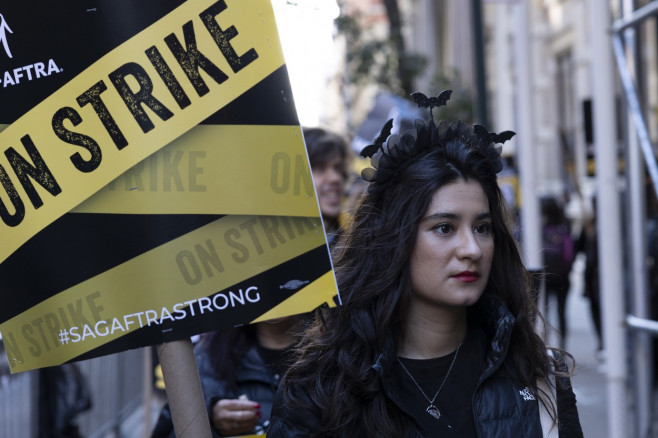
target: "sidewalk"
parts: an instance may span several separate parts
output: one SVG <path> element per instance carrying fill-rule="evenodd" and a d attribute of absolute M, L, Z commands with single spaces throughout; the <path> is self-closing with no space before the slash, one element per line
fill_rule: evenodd
<path fill-rule="evenodd" d="M 572 381 L 577 400 L 577 404 L 582 427 L 585 438 L 608 438 L 606 380 L 602 367 L 595 356 L 597 343 L 589 308 L 589 301 L 583 295 L 581 267 L 577 260 L 572 273 L 572 285 L 567 304 L 567 316 L 568 332 L 566 348 L 574 357 L 576 361 L 576 371 Z M 545 315 L 554 327 L 558 326 L 556 313 L 552 308 L 550 315 Z M 549 344 L 558 345 L 553 338 L 549 336 Z"/>
<path fill-rule="evenodd" d="M 568 320 L 571 325 L 570 333 L 567 339 L 567 349 L 576 359 L 576 372 L 572 380 L 577 399 L 581 423 L 585 437 L 607 438 L 608 434 L 606 383 L 606 378 L 601 367 L 595 355 L 596 345 L 596 339 L 594 329 L 590 319 L 589 304 L 586 298 L 578 291 L 572 290 L 568 305 Z"/>

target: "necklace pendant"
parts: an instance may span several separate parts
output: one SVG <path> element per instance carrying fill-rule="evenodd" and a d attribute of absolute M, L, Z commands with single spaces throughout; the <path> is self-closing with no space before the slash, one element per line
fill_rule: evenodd
<path fill-rule="evenodd" d="M 441 416 L 441 414 L 438 408 L 432 404 L 431 404 L 426 408 L 426 412 L 437 420 L 439 420 Z"/>

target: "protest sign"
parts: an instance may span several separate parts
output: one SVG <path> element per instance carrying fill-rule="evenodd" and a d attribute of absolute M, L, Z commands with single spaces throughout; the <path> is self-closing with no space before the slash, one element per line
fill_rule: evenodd
<path fill-rule="evenodd" d="M 46 3 L 30 0 L 0 6 L 0 216 L 0 314 L 0 327 L 11 370 L 17 372 L 185 338 L 193 334 L 303 312 L 339 301 L 302 137 L 270 0 L 141 0 L 107 0 Z"/>

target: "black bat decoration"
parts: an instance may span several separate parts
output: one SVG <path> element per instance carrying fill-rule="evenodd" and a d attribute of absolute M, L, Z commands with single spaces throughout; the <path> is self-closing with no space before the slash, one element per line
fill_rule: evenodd
<path fill-rule="evenodd" d="M 504 131 L 500 133 L 488 132 L 483 126 L 479 125 L 474 125 L 474 130 L 475 134 L 482 139 L 484 139 L 489 143 L 503 143 L 511 139 L 516 133 L 512 131 Z"/>
<path fill-rule="evenodd" d="M 363 148 L 359 155 L 365 158 L 373 156 L 386 140 L 390 134 L 393 126 L 393 119 L 389 119 L 384 125 L 381 130 L 379 134 L 372 144 Z"/>
<path fill-rule="evenodd" d="M 452 90 L 443 90 L 438 96 L 432 97 L 428 97 L 421 92 L 417 92 L 411 93 L 411 97 L 418 106 L 422 108 L 429 108 L 430 112 L 430 116 L 432 116 L 432 109 L 436 107 L 445 106 L 447 102 L 450 98 Z"/>
<path fill-rule="evenodd" d="M 493 136 L 494 140 L 493 139 L 494 143 L 503 143 L 511 139 L 516 133 L 512 131 L 504 131 L 500 133 Z"/>

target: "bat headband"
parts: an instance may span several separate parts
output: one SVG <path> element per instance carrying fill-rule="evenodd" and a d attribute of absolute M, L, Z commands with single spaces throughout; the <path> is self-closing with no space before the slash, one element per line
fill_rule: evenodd
<path fill-rule="evenodd" d="M 362 150 L 360 156 L 370 158 L 372 168 L 363 169 L 361 175 L 364 180 L 372 183 L 369 188 L 373 189 L 377 186 L 385 186 L 397 172 L 401 168 L 421 158 L 431 151 L 438 149 L 445 149 L 445 145 L 452 141 L 459 140 L 470 147 L 474 147 L 480 150 L 492 167 L 494 173 L 501 172 L 503 165 L 500 153 L 502 149 L 501 144 L 512 138 L 516 134 L 510 130 L 499 133 L 489 132 L 481 125 L 475 125 L 471 126 L 461 121 L 455 122 L 442 121 L 435 125 L 432 113 L 433 108 L 445 106 L 450 97 L 452 90 L 445 90 L 435 97 L 428 97 L 418 91 L 410 95 L 420 108 L 429 108 L 430 118 L 428 122 L 417 120 L 415 130 L 411 130 L 399 135 L 391 135 L 393 120 L 388 120 L 373 143 Z"/>

